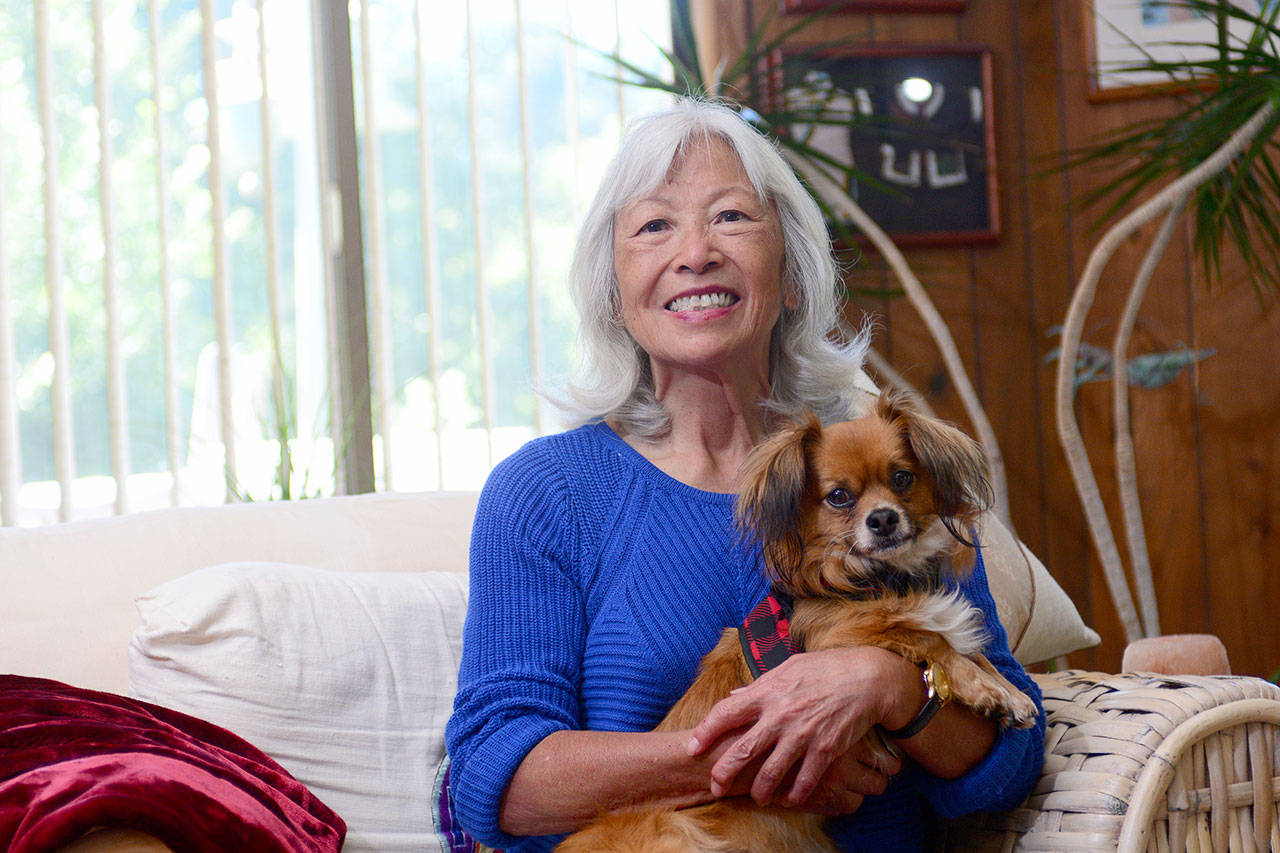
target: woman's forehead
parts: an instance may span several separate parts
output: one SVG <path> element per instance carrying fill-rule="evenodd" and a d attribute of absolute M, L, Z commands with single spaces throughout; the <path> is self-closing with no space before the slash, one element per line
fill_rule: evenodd
<path fill-rule="evenodd" d="M 711 192 L 718 194 L 726 194 L 736 191 L 744 191 L 758 201 L 764 200 L 752 181 L 734 148 L 726 141 L 716 136 L 696 136 L 686 140 L 676 151 L 667 168 L 660 174 L 651 175 L 649 180 L 635 190 L 620 206 L 620 210 L 648 201 L 659 202 L 668 200 L 671 190 L 682 182 L 699 177 L 710 177 L 717 185 Z M 697 171 L 690 173 L 685 168 L 691 166 Z"/>
<path fill-rule="evenodd" d="M 737 150 L 726 140 L 716 135 L 696 135 L 686 139 L 676 151 L 666 171 L 663 182 L 671 182 L 691 165 L 697 168 L 712 167 L 723 175 L 730 175 L 750 186 L 750 179 Z"/>

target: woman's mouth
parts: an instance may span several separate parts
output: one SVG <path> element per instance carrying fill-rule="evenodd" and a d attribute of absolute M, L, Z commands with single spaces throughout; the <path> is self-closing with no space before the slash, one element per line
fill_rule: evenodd
<path fill-rule="evenodd" d="M 698 311 L 716 308 L 726 308 L 739 301 L 737 295 L 724 291 L 694 295 L 682 296 L 672 300 L 665 306 L 666 310 L 675 312 Z"/>

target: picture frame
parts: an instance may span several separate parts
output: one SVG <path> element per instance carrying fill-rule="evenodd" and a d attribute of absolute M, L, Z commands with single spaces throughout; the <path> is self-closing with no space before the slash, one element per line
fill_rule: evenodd
<path fill-rule="evenodd" d="M 872 12 L 895 13 L 940 12 L 961 12 L 966 7 L 968 0 L 779 0 L 780 11 L 784 14 L 805 14 L 828 10 L 840 12 Z"/>
<path fill-rule="evenodd" d="M 845 190 L 896 243 L 903 246 L 937 246 L 994 242 L 1000 234 L 991 49 L 979 46 L 863 43 L 822 50 L 786 46 L 769 56 L 765 94 L 772 109 L 788 112 L 819 107 L 836 116 L 850 115 L 848 127 L 837 124 L 791 124 L 778 130 L 866 176 L 846 182 Z M 924 93 L 911 91 L 906 82 L 923 83 Z"/>
<path fill-rule="evenodd" d="M 1146 96 L 1195 85 L 1189 80 L 1179 85 L 1165 73 L 1125 71 L 1126 67 L 1150 58 L 1162 61 L 1192 61 L 1210 58 L 1215 55 L 1210 45 L 1216 41 L 1216 23 L 1187 9 L 1181 9 L 1169 0 L 1091 0 L 1084 4 L 1085 24 L 1089 53 L 1090 99 L 1096 101 Z M 1277 0 L 1232 0 L 1236 5 L 1256 9 L 1274 4 Z M 1245 38 L 1249 32 L 1248 24 L 1234 19 L 1228 24 L 1234 36 Z"/>

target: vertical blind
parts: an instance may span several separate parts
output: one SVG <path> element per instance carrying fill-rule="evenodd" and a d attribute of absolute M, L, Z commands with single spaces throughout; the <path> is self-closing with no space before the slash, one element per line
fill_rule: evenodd
<path fill-rule="evenodd" d="M 662 96 L 616 83 L 608 52 L 661 73 L 670 34 L 667 5 L 613 0 L 362 0 L 38 0 L 0 7 L 0 295 L 0 521 L 7 525 L 40 523 L 172 505 L 304 497 L 341 491 L 363 459 L 378 489 L 476 488 L 495 462 L 530 437 L 558 426 L 534 388 L 568 370 L 573 357 L 574 312 L 563 286 L 576 222 L 627 118 L 662 104 Z"/>

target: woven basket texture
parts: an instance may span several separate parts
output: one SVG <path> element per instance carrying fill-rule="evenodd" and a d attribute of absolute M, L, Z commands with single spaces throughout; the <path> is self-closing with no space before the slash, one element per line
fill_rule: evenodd
<path fill-rule="evenodd" d="M 1043 691 L 1047 720 L 1044 773 L 1023 806 L 1006 813 L 973 816 L 951 824 L 947 832 L 947 850 L 1144 851 L 1280 851 L 1280 757 L 1277 753 L 1277 733 L 1280 729 L 1280 687 L 1261 679 L 1239 676 L 1172 676 L 1128 673 L 1107 674 L 1071 670 L 1034 677 Z"/>

